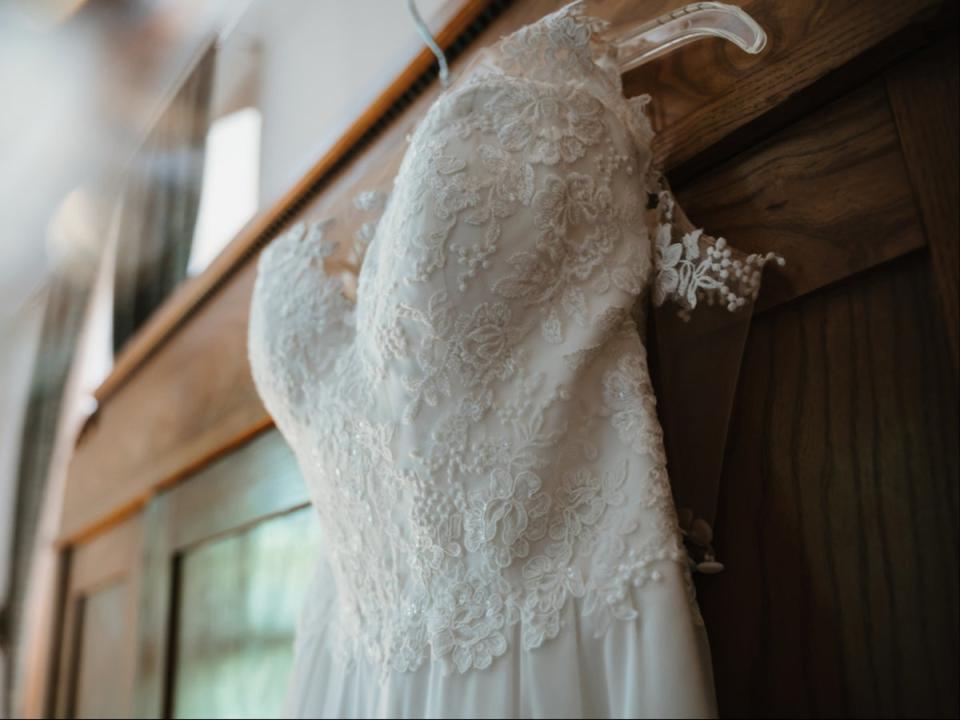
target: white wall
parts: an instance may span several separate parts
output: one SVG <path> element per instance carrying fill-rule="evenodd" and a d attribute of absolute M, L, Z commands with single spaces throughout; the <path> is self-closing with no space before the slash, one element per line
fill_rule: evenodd
<path fill-rule="evenodd" d="M 267 205 L 278 198 L 329 148 L 359 114 L 390 84 L 423 45 L 403 0 L 255 0 L 225 40 L 225 46 L 258 46 L 260 55 L 259 105 L 263 115 L 260 203 Z M 436 33 L 436 19 L 447 0 L 417 0 L 420 13 Z"/>

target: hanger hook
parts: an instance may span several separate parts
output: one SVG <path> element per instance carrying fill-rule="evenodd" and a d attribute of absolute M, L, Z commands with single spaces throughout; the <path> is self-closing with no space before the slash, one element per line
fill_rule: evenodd
<path fill-rule="evenodd" d="M 443 88 L 449 87 L 449 72 L 447 60 L 444 52 L 435 40 L 426 24 L 423 20 L 416 6 L 415 0 L 407 0 L 408 9 L 418 32 L 424 42 L 437 58 L 439 69 L 439 78 Z"/>

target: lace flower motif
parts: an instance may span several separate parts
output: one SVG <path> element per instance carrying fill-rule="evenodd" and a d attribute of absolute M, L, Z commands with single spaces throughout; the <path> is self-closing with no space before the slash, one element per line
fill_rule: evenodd
<path fill-rule="evenodd" d="M 662 446 L 662 434 L 656 415 L 655 398 L 644 358 L 637 355 L 626 355 L 619 360 L 615 369 L 611 371 L 603 378 L 603 396 L 607 412 L 611 412 L 611 421 L 624 443 L 639 454 L 650 454 Z"/>
<path fill-rule="evenodd" d="M 514 373 L 517 361 L 515 346 L 522 332 L 511 326 L 511 311 L 505 303 L 482 303 L 472 314 L 460 316 L 455 324 L 454 331 L 461 368 L 470 385 L 484 385 L 494 378 L 505 379 Z"/>
<path fill-rule="evenodd" d="M 682 318 L 695 308 L 700 300 L 705 300 L 709 305 L 722 304 L 728 311 L 735 312 L 755 299 L 759 290 L 762 271 L 765 264 L 772 261 L 782 266 L 785 260 L 775 253 L 743 255 L 734 251 L 723 237 L 714 238 L 704 234 L 703 229 L 694 229 L 683 234 L 679 242 L 675 242 L 676 227 L 673 221 L 674 200 L 670 191 L 660 191 L 659 198 L 662 221 L 657 228 L 655 255 L 656 274 L 653 289 L 653 301 L 658 306 L 670 299 L 680 306 Z"/>
<path fill-rule="evenodd" d="M 510 73 L 535 78 L 544 78 L 554 80 L 559 77 L 595 77 L 603 74 L 595 59 L 595 54 L 599 49 L 594 46 L 594 35 L 608 27 L 608 22 L 585 15 L 583 0 L 571 3 L 559 11 L 543 18 L 539 22 L 522 28 L 501 41 L 500 50 L 503 55 L 502 66 Z"/>
<path fill-rule="evenodd" d="M 612 251 L 620 234 L 609 188 L 588 175 L 569 171 L 564 175 L 548 175 L 533 199 L 534 225 L 539 234 L 535 249 L 518 251 L 510 257 L 511 273 L 494 283 L 493 291 L 506 299 L 522 299 L 527 306 L 544 306 L 544 317 L 541 328 L 544 339 L 554 345 L 562 342 L 564 334 L 560 312 L 582 326 L 587 322 L 586 300 L 581 286 Z"/>
<path fill-rule="evenodd" d="M 587 93 L 577 92 L 570 88 L 536 88 L 532 86 L 516 84 L 507 87 L 493 97 L 493 123 L 502 147 L 509 152 L 522 152 L 525 161 L 550 165 L 573 162 L 585 156 L 587 148 L 600 142 L 604 138 L 603 105 Z"/>
<path fill-rule="evenodd" d="M 516 559 L 529 555 L 530 543 L 545 536 L 550 497 L 541 491 L 542 482 L 536 474 L 525 470 L 515 474 L 504 468 L 497 468 L 490 475 L 488 487 L 471 492 L 468 499 L 469 507 L 464 523 L 466 548 L 472 552 L 481 552 L 493 568 L 506 568 Z"/>
<path fill-rule="evenodd" d="M 451 662 L 458 672 L 464 673 L 473 668 L 482 669 L 489 667 L 493 659 L 505 653 L 508 646 L 502 631 L 506 622 L 506 602 L 496 583 L 492 584 L 475 573 L 470 573 L 467 578 L 448 587 L 436 601 L 428 623 L 431 649 L 436 657 L 445 663 Z"/>

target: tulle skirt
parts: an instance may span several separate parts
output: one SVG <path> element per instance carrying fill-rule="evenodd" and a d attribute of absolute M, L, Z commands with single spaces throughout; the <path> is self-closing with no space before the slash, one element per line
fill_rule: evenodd
<path fill-rule="evenodd" d="M 361 660 L 346 665 L 336 659 L 331 647 L 331 626 L 317 623 L 302 630 L 296 644 L 294 667 L 286 704 L 285 717 L 403 718 L 716 717 L 716 708 L 709 648 L 704 627 L 695 621 L 679 571 L 668 574 L 656 589 L 644 588 L 635 591 L 635 604 L 641 615 L 633 621 L 614 620 L 607 632 L 596 638 L 593 616 L 583 614 L 580 600 L 566 605 L 559 635 L 536 649 L 523 650 L 519 624 L 505 631 L 510 648 L 488 668 L 444 675 L 440 664 L 427 662 L 415 672 L 394 672 L 385 677 Z"/>

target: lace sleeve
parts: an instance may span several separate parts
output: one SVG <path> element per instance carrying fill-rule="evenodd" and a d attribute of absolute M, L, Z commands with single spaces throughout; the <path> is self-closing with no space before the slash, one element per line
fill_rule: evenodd
<path fill-rule="evenodd" d="M 735 249 L 722 237 L 713 237 L 693 225 L 675 200 L 665 181 L 661 181 L 661 190 L 656 194 L 654 266 L 653 301 L 658 307 L 670 301 L 680 307 L 680 317 L 687 319 L 700 302 L 711 306 L 718 305 L 732 312 L 739 310 L 755 299 L 759 289 L 763 267 L 771 261 L 783 266 L 783 258 L 772 252 L 761 254 L 747 254 Z"/>
<path fill-rule="evenodd" d="M 711 528 L 716 513 L 728 427 L 752 313 L 764 266 L 771 261 L 783 266 L 785 260 L 775 253 L 747 254 L 733 248 L 723 237 L 712 237 L 691 223 L 660 176 L 651 215 L 651 235 L 654 241 L 652 288 L 658 386 L 658 407 L 664 432 L 673 493 L 690 552 L 700 570 L 713 573 L 722 567 L 714 561 Z"/>

